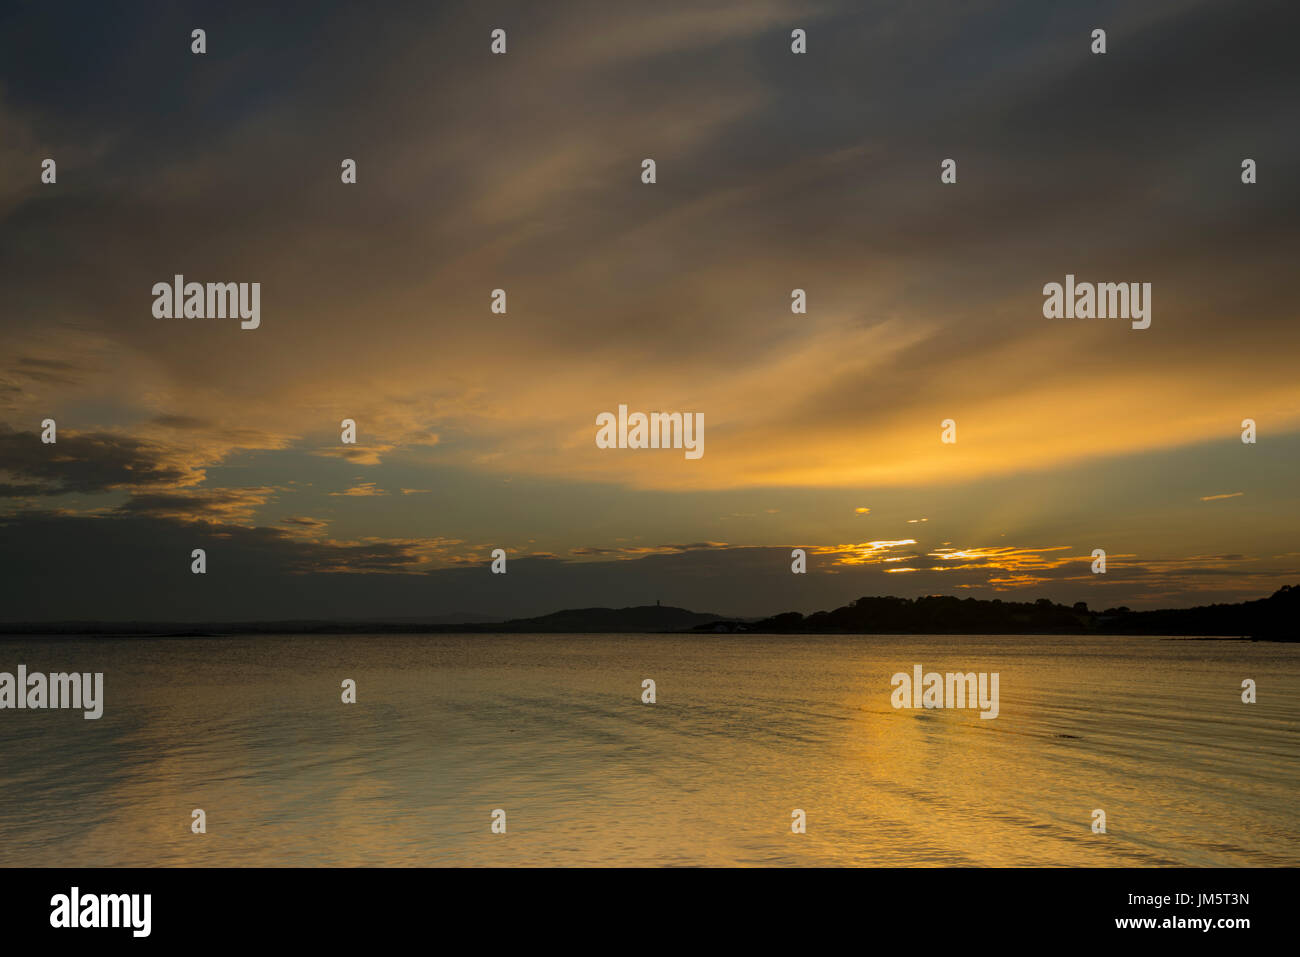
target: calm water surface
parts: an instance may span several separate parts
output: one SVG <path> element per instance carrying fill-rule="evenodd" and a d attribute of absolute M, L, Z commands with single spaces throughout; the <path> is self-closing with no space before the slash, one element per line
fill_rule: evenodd
<path fill-rule="evenodd" d="M 79 711 L 0 711 L 0 864 L 7 866 L 211 865 L 1299 865 L 1300 861 L 1300 645 L 1154 638 L 734 636 L 545 636 L 435 635 L 184 639 L 0 640 L 0 671 L 104 671 L 105 717 L 86 722 Z M 1000 716 L 982 721 L 975 710 L 897 711 L 890 706 L 890 677 L 919 663 L 927 670 L 1000 672 Z M 339 702 L 343 678 L 358 682 L 358 704 Z M 1258 682 L 1258 704 L 1240 702 L 1242 678 Z M 508 834 L 490 833 L 492 809 L 506 809 Z M 189 832 L 193 808 L 207 811 L 208 834 Z M 641 681 L 657 681 L 658 704 L 641 704 Z M 793 808 L 807 811 L 808 833 L 790 833 Z M 1094 808 L 1106 810 L 1108 834 L 1090 832 Z"/>

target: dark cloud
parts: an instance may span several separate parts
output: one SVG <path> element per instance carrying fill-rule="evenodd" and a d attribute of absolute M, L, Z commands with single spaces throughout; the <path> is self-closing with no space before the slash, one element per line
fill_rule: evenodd
<path fill-rule="evenodd" d="M 989 559 L 961 569 L 892 574 L 885 563 L 854 566 L 834 565 L 834 555 L 810 552 L 808 575 L 791 575 L 789 548 L 670 547 L 666 552 L 613 561 L 572 561 L 549 556 L 523 557 L 512 549 L 508 575 L 492 575 L 486 548 L 426 540 L 318 541 L 296 537 L 292 530 L 138 515 L 98 517 L 29 511 L 0 518 L 0 608 L 6 621 L 78 619 L 125 620 L 209 620 L 315 618 L 405 618 L 467 610 L 506 616 L 536 615 L 566 607 L 623 606 L 662 602 L 722 614 L 771 614 L 787 610 L 807 612 L 836 607 L 864 595 L 913 596 L 938 593 L 1018 599 L 1047 597 L 1067 603 L 1085 599 L 1093 608 L 1138 602 L 1153 595 L 1179 595 L 1185 603 L 1257 597 L 1291 581 L 1294 571 L 1207 557 L 1160 564 L 1117 558 L 1105 577 L 1088 574 L 1084 560 L 1034 570 L 1032 587 L 998 590 L 989 582 L 1024 570 Z M 207 575 L 192 575 L 189 555 L 194 547 L 207 550 Z M 451 567 L 427 568 L 431 549 L 445 562 L 453 555 L 462 559 Z M 1194 592 L 1185 591 L 1186 575 L 1199 580 Z"/>
<path fill-rule="evenodd" d="M 197 480 L 194 470 L 166 461 L 166 450 L 138 439 L 110 433 L 57 433 L 55 443 L 43 444 L 39 432 L 20 432 L 0 423 L 0 470 L 20 478 L 38 480 L 22 487 L 40 489 L 17 494 L 60 495 L 70 493 L 99 493 L 112 490 L 185 484 Z"/>
<path fill-rule="evenodd" d="M 85 373 L 93 371 L 76 363 L 68 361 L 27 357 L 19 357 L 13 365 L 12 371 L 31 380 L 39 382 L 66 385 L 75 384 L 83 378 Z"/>
<path fill-rule="evenodd" d="M 47 392 L 53 387 L 69 387 L 79 385 L 95 374 L 97 370 L 93 365 L 64 360 L 19 356 L 4 363 L 5 381 L 0 381 L 0 403 L 11 405 L 26 395 L 27 390 L 17 383 L 26 383 L 38 391 Z"/>
<path fill-rule="evenodd" d="M 610 547 L 582 546 L 570 550 L 569 555 L 576 558 L 603 556 L 615 556 L 640 557 L 645 555 L 695 551 L 711 549 L 724 549 L 729 547 L 726 543 L 712 542 L 698 542 L 686 544 L 636 545 Z"/>
<path fill-rule="evenodd" d="M 21 498 L 37 496 L 45 496 L 62 493 L 58 489 L 53 489 L 49 486 L 40 484 L 22 484 L 0 483 L 0 498 Z"/>
<path fill-rule="evenodd" d="M 168 428 L 182 430 L 198 430 L 212 428 L 212 423 L 208 420 L 191 416 L 175 415 L 160 415 L 151 420 L 156 424 Z"/>
<path fill-rule="evenodd" d="M 174 492 L 137 492 L 114 510 L 117 514 L 139 516 L 163 517 L 192 522 L 236 522 L 249 525 L 256 511 L 273 498 L 276 489 L 265 487 L 247 488 L 230 488 L 192 489 Z"/>

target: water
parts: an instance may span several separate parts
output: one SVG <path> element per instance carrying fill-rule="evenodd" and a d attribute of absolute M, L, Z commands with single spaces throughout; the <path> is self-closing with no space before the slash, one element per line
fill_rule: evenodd
<path fill-rule="evenodd" d="M 1300 782 L 1300 645 L 1115 637 L 566 636 L 434 635 L 121 640 L 21 639 L 0 641 L 0 671 L 104 671 L 105 717 L 88 722 L 76 711 L 0 711 L 0 866 L 218 865 L 1300 865 L 1297 786 Z M 890 705 L 890 675 L 919 663 L 927 670 L 1000 672 L 1000 716 L 981 721 L 976 710 L 896 711 Z M 358 704 L 340 703 L 342 679 L 357 680 Z M 1258 704 L 1240 702 L 1242 678 L 1258 682 Z M 193 808 L 206 810 L 208 834 L 190 833 Z M 641 681 L 657 681 L 658 703 L 641 704 Z M 491 812 L 506 809 L 507 834 L 491 834 Z M 794 808 L 807 812 L 807 834 L 790 833 Z M 1095 808 L 1106 811 L 1108 834 L 1091 833 Z"/>

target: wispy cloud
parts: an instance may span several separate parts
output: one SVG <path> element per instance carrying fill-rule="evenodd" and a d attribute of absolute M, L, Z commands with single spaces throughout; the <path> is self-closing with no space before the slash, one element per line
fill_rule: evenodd
<path fill-rule="evenodd" d="M 389 493 L 385 490 L 378 487 L 376 483 L 372 482 L 367 482 L 358 484 L 340 492 L 334 492 L 328 493 L 332 496 L 361 497 L 383 496 Z"/>

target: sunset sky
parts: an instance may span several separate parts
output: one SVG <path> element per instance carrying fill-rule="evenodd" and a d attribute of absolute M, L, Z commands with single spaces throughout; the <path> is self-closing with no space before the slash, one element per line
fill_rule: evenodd
<path fill-rule="evenodd" d="M 6 8 L 0 27 L 0 620 L 312 618 L 538 614 L 564 607 L 654 603 L 743 616 L 834 607 L 866 594 L 946 594 L 1154 607 L 1257 598 L 1300 580 L 1300 327 L 1295 292 L 1300 166 L 1295 4 L 1103 3 L 980 2 L 965 4 L 665 0 L 651 4 L 492 2 L 235 10 L 230 4 L 77 9 L 77 29 L 45 4 Z M 618 409 L 703 412 L 705 455 L 596 448 L 595 417 Z M 151 286 L 181 273 L 190 281 L 261 282 L 261 322 L 153 318 Z M 1119 320 L 1043 318 L 1044 283 L 1151 282 L 1151 328 Z M 808 549 L 809 574 L 790 574 L 793 547 Z M 507 576 L 487 570 L 494 547 L 510 554 Z M 790 314 L 791 289 L 807 289 L 808 315 Z M 189 574 L 194 547 L 208 549 L 208 574 Z M 340 445 L 341 419 L 357 421 L 357 446 Z M 507 315 L 488 311 L 493 288 L 508 291 Z M 508 31 L 508 54 L 488 52 L 495 27 Z M 789 52 L 794 27 L 808 31 L 808 54 Z M 1090 54 L 1090 32 L 1107 30 L 1108 53 Z M 958 183 L 940 184 L 940 162 L 957 160 Z M 1107 575 L 1090 573 L 1092 549 L 1107 550 Z M 193 28 L 207 30 L 207 54 L 189 52 Z M 43 158 L 57 160 L 57 184 L 39 182 Z M 1258 422 L 1258 444 L 1241 443 L 1242 419 Z M 1245 157 L 1258 161 L 1258 184 L 1240 182 Z M 57 420 L 57 445 L 39 441 L 44 418 Z M 339 182 L 344 158 L 357 160 L 357 184 Z M 657 160 L 657 184 L 640 182 L 644 157 Z M 957 421 L 957 444 L 939 442 L 945 418 Z"/>

